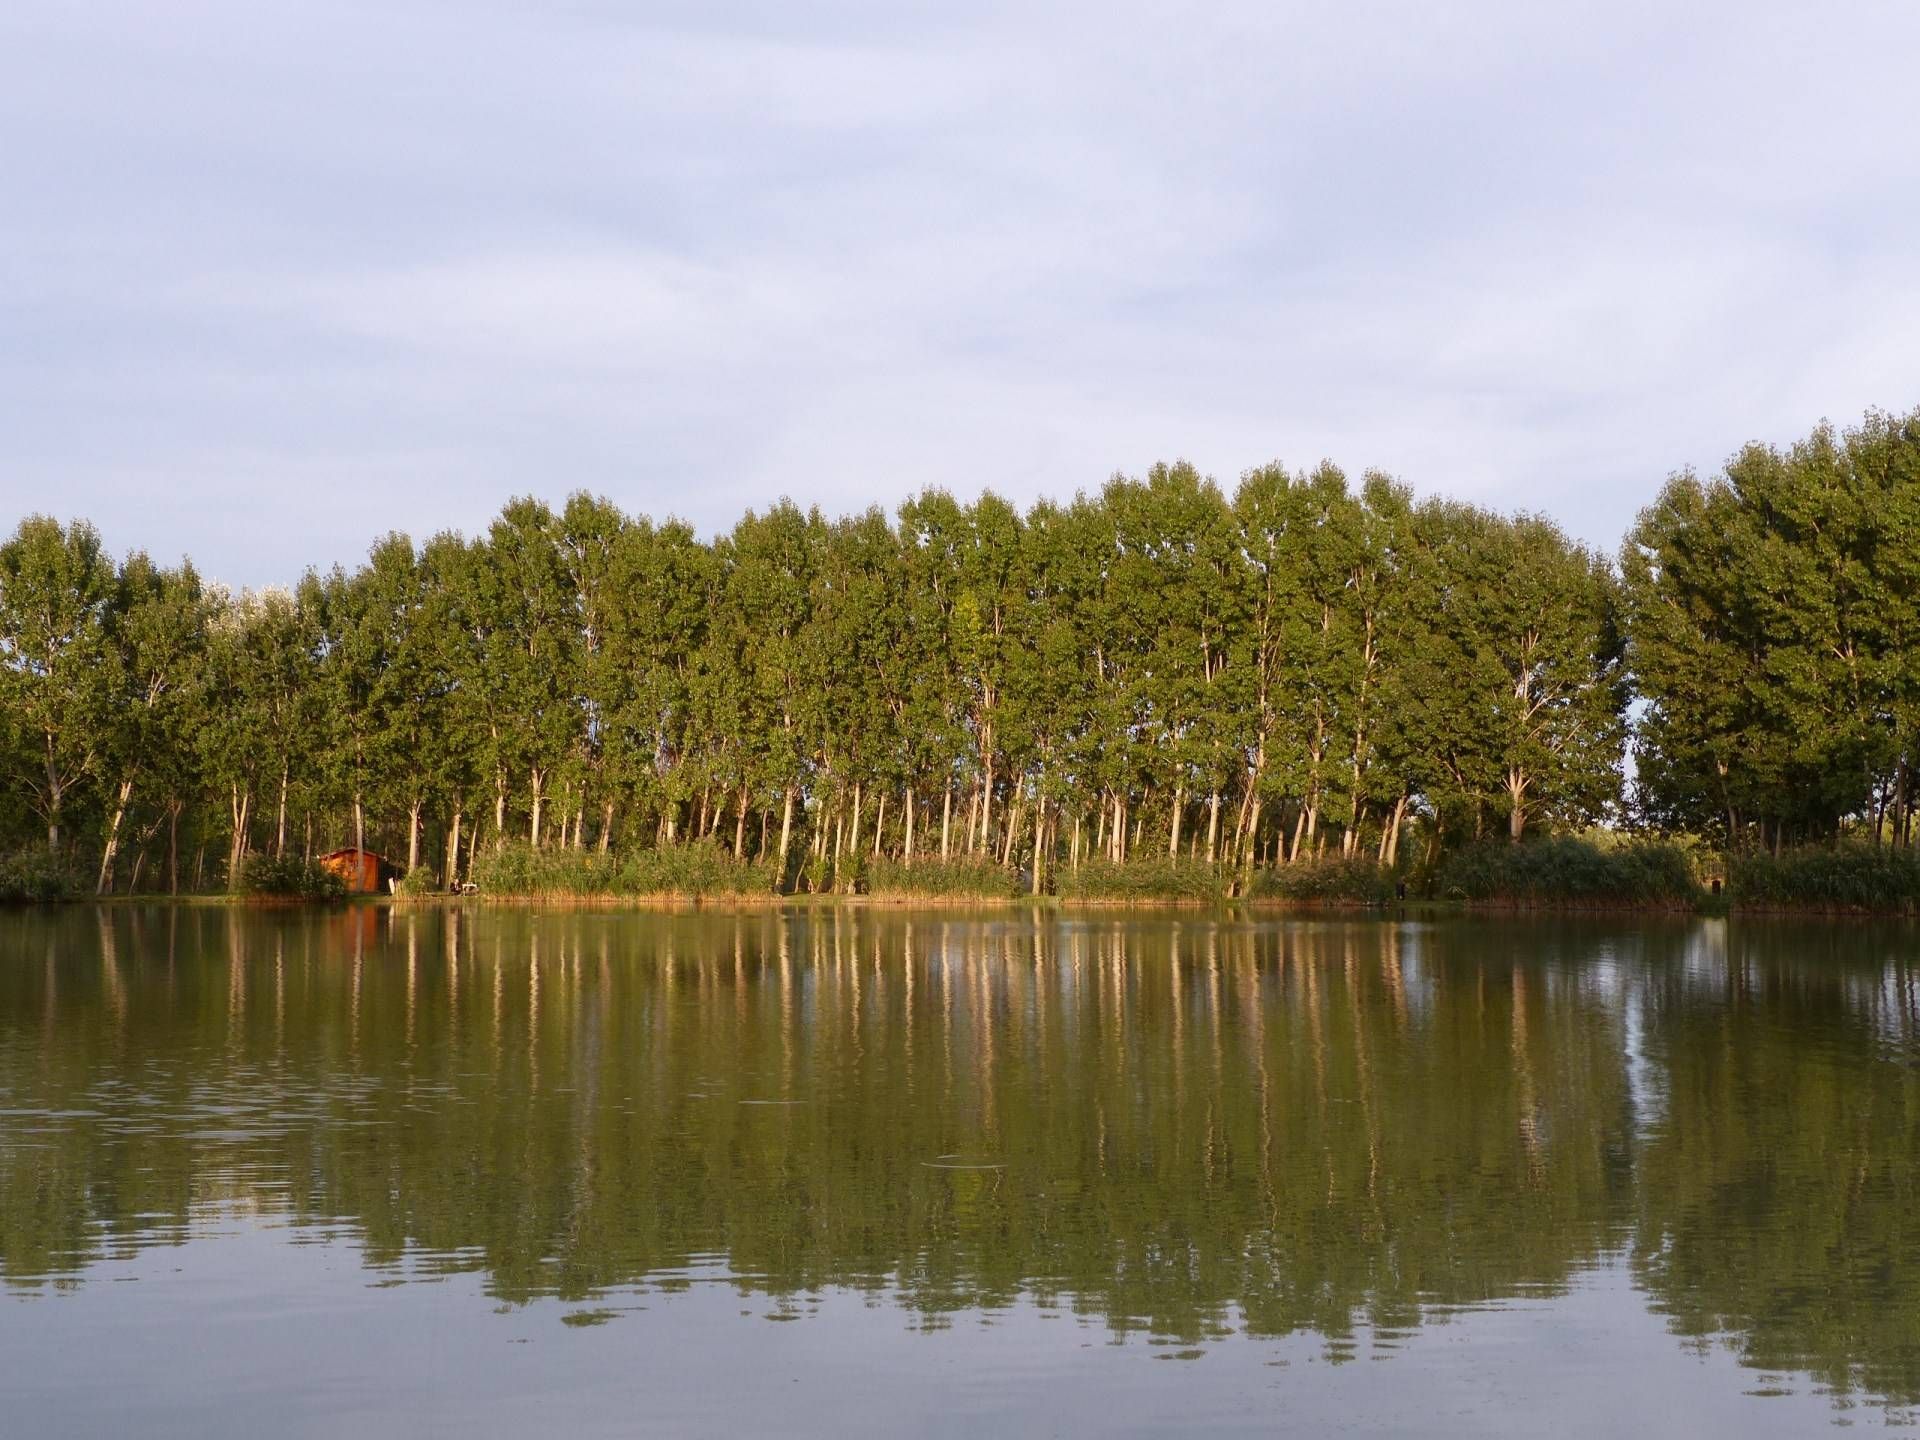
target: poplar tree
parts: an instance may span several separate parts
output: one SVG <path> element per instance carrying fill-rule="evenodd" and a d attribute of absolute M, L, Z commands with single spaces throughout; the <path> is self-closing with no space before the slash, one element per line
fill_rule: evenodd
<path fill-rule="evenodd" d="M 65 526 L 47 516 L 26 517 L 0 551 L 0 697 L 12 715 L 27 761 L 14 775 L 33 811 L 43 820 L 48 849 L 60 851 L 64 822 L 81 786 L 93 780 L 101 758 L 110 696 L 106 668 L 108 616 L 116 578 L 97 531 L 84 521 Z"/>

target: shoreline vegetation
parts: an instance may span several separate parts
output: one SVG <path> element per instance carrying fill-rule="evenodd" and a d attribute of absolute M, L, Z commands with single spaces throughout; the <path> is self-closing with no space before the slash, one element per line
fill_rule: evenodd
<path fill-rule="evenodd" d="M 458 904 L 620 909 L 839 906 L 918 908 L 1191 909 L 1347 913 L 1406 909 L 1471 913 L 1575 912 L 1920 917 L 1920 854 L 1857 845 L 1737 857 L 1730 861 L 1680 844 L 1605 836 L 1546 838 L 1520 845 L 1488 841 L 1451 854 L 1426 873 L 1390 870 L 1366 860 L 1329 860 L 1243 873 L 1162 858 L 1120 865 L 1097 860 L 1058 876 L 1056 889 L 1035 893 L 1029 877 L 987 862 L 869 863 L 821 890 L 776 890 L 769 869 L 699 845 L 668 852 L 646 852 L 625 863 L 606 856 L 508 846 L 475 869 L 482 885 L 467 894 L 418 883 L 360 899 L 392 904 Z M 335 875 L 307 861 L 267 862 L 260 858 L 237 891 L 190 896 L 128 895 L 117 899 L 273 906 L 347 902 L 351 898 Z M 96 898 L 69 882 L 47 881 L 44 867 L 26 890 L 9 870 L 0 870 L 0 901 L 42 903 Z M 1700 877 L 1708 870 L 1725 872 L 1721 886 Z"/>
<path fill-rule="evenodd" d="M 835 897 L 874 903 L 1370 907 L 1413 900 L 1470 907 L 1915 913 L 1920 903 L 1913 816 L 1920 745 L 1920 416 L 1873 413 L 1845 432 L 1825 425 L 1785 450 L 1749 445 L 1715 478 L 1673 477 L 1610 557 L 1568 538 L 1548 519 L 1423 498 L 1384 474 L 1257 467 L 1227 490 L 1182 462 L 1023 511 L 989 492 L 968 503 L 937 491 L 837 521 L 785 501 L 708 540 L 581 492 L 560 507 L 514 499 L 480 536 L 385 537 L 358 568 L 307 572 L 293 588 L 235 593 L 135 552 L 115 562 L 91 524 L 27 516 L 0 553 L 0 901 L 225 893 L 279 903 L 329 903 L 343 888 L 319 861 L 404 894 L 629 904 Z"/>

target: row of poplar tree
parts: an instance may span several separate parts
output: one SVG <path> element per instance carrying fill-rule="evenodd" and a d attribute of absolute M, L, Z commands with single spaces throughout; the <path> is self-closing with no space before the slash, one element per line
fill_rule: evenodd
<path fill-rule="evenodd" d="M 1920 413 L 1816 433 L 1785 452 L 1750 446 L 1712 483 L 1677 477 L 1643 515 L 1615 561 L 1573 543 L 1548 520 L 1415 497 L 1385 476 L 1256 469 L 1228 493 L 1183 464 L 1023 512 L 989 493 L 968 504 L 939 492 L 837 521 L 783 502 L 710 541 L 578 493 L 560 509 L 517 499 L 479 537 L 384 538 L 359 568 L 307 574 L 293 590 L 233 593 L 136 553 L 116 565 L 91 525 L 28 517 L 0 551 L 0 737 L 11 844 L 44 843 L 96 873 L 102 891 L 223 885 L 245 857 L 363 844 L 452 880 L 487 845 L 619 849 L 699 841 L 797 873 L 800 855 L 867 851 L 914 863 L 965 856 L 1036 869 L 1159 854 L 1251 867 L 1331 854 L 1397 864 L 1410 824 L 1434 844 L 1619 820 L 1708 833 L 1734 847 L 1830 837 L 1847 824 L 1908 844 L 1920 689 Z M 1636 781 L 1626 783 L 1630 713 Z"/>

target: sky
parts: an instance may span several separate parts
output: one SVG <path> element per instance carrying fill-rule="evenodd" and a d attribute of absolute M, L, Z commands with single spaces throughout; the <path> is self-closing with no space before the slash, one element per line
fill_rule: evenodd
<path fill-rule="evenodd" d="M 137 546 L 236 586 L 292 582 L 307 565 L 353 564 L 386 531 L 480 530 L 508 497 L 589 491 L 710 534 L 784 495 L 836 514 L 898 502 L 925 487 L 1056 499 L 1184 457 L 1226 485 L 1263 462 L 1386 470 L 1420 492 L 1545 513 L 1607 551 L 1674 470 L 1715 471 L 1746 441 L 1789 442 L 1820 422 L 1920 406 L 1920 6 L 1909 0 L 1492 3 L 944 4 L 826 0 L 633 4 L 298 0 L 7 0 L 0 8 L 0 526 L 35 511 L 92 519 L 116 554 Z"/>

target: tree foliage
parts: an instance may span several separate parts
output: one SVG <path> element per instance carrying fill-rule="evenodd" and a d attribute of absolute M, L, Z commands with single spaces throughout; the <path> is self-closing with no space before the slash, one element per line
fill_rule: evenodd
<path fill-rule="evenodd" d="M 517 498 L 479 536 L 383 537 L 360 566 L 305 574 L 290 589 L 235 594 L 135 553 L 116 567 L 91 526 L 30 516 L 0 549 L 0 774 L 12 802 L 0 846 L 42 843 L 109 890 L 224 886 L 254 851 L 277 858 L 362 843 L 453 882 L 508 846 L 624 857 L 694 843 L 765 866 L 771 888 L 849 889 L 870 872 L 902 894 L 916 865 L 995 890 L 1135 893 L 1152 865 L 1198 867 L 1208 894 L 1254 891 L 1254 872 L 1316 861 L 1404 869 L 1476 840 L 1521 840 L 1629 818 L 1657 830 L 1708 830 L 1744 847 L 1860 830 L 1908 844 L 1920 695 L 1920 420 L 1872 416 L 1855 432 L 1821 431 L 1785 452 L 1749 447 L 1713 482 L 1679 476 L 1641 517 L 1615 566 L 1545 520 L 1416 496 L 1388 476 L 1262 466 L 1227 490 L 1183 463 L 1023 511 L 989 491 L 968 503 L 938 491 L 836 520 L 784 500 L 710 540 L 579 493 L 559 507 Z M 1640 697 L 1631 811 L 1622 808 L 1630 700 Z"/>

